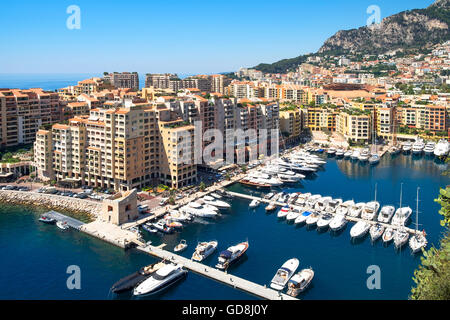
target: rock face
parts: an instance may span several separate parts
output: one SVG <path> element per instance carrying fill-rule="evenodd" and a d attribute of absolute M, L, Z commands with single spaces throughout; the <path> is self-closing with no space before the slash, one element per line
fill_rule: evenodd
<path fill-rule="evenodd" d="M 450 0 L 438 0 L 426 9 L 417 9 L 403 12 L 387 17 L 378 25 L 374 24 L 350 30 L 340 31 L 327 40 L 320 49 L 318 53 L 328 53 L 339 54 L 351 52 L 352 53 L 358 52 L 371 54 L 382 53 L 400 48 L 419 48 L 424 47 L 449 40 L 450 8 Z"/>
<path fill-rule="evenodd" d="M 67 197 L 55 195 L 30 192 L 0 190 L 0 203 L 6 203 L 18 205 L 26 205 L 46 207 L 55 210 L 63 210 L 72 211 L 72 212 L 89 214 L 93 218 L 97 217 L 101 211 L 102 207 L 101 202 L 96 202 L 88 200 Z"/>

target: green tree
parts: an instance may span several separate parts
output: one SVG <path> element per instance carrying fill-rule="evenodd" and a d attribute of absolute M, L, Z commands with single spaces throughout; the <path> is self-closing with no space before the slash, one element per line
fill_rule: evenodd
<path fill-rule="evenodd" d="M 204 182 L 201 182 L 199 185 L 200 192 L 201 190 L 203 192 L 205 190 L 206 186 Z"/>

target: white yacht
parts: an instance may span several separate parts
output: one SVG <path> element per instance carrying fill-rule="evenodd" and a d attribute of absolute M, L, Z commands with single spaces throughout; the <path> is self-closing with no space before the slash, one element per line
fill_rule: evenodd
<path fill-rule="evenodd" d="M 226 202 L 218 199 L 214 197 L 210 196 L 207 195 L 202 198 L 205 204 L 211 205 L 217 208 L 222 209 L 229 209 L 231 206 Z"/>
<path fill-rule="evenodd" d="M 323 214 L 322 214 L 317 222 L 317 228 L 319 229 L 323 228 L 328 227 L 330 223 L 333 218 L 333 215 L 329 213 L 325 213 Z"/>
<path fill-rule="evenodd" d="M 359 221 L 351 228 L 350 233 L 351 237 L 354 238 L 359 238 L 364 236 L 365 235 L 366 235 L 370 228 L 371 224 L 361 220 L 362 221 Z"/>
<path fill-rule="evenodd" d="M 301 224 L 305 222 L 312 213 L 311 211 L 305 210 L 295 219 L 294 223 L 297 224 Z"/>
<path fill-rule="evenodd" d="M 169 213 L 164 216 L 164 219 L 169 220 L 180 222 L 189 222 L 193 220 L 193 218 L 190 214 L 176 210 L 170 210 Z"/>
<path fill-rule="evenodd" d="M 445 139 L 441 139 L 436 145 L 434 150 L 434 154 L 438 157 L 443 157 L 448 155 L 450 148 L 450 143 Z"/>
<path fill-rule="evenodd" d="M 305 207 L 312 209 L 314 209 L 315 205 L 322 196 L 318 194 L 317 195 L 313 195 L 308 198 L 306 202 Z"/>
<path fill-rule="evenodd" d="M 311 268 L 306 269 L 302 270 L 291 278 L 288 283 L 288 287 L 287 294 L 291 296 L 296 297 L 299 293 L 304 291 L 308 286 L 311 282 L 314 276 L 314 272 Z"/>
<path fill-rule="evenodd" d="M 353 152 L 353 151 L 350 150 L 344 153 L 344 158 L 350 158 L 352 156 Z"/>
<path fill-rule="evenodd" d="M 418 231 L 418 215 L 419 209 L 418 211 L 419 195 L 419 188 L 417 188 L 417 196 L 416 215 L 416 222 L 415 224 L 416 226 L 414 235 L 412 235 L 409 241 L 409 245 L 412 251 L 412 253 L 416 253 L 423 248 L 427 247 L 427 242 L 425 230 L 420 233 Z"/>
<path fill-rule="evenodd" d="M 218 214 L 218 209 L 209 205 L 203 205 L 199 203 L 195 202 L 190 202 L 190 203 L 180 208 L 179 210 L 186 213 L 191 214 L 194 216 L 208 218 L 212 218 L 217 216 Z"/>
<path fill-rule="evenodd" d="M 374 242 L 383 235 L 385 229 L 382 225 L 377 223 L 371 226 L 369 231 L 372 242 Z"/>
<path fill-rule="evenodd" d="M 332 213 L 332 214 L 336 212 L 337 208 L 342 204 L 343 200 L 341 199 L 331 199 L 333 200 L 329 201 L 325 209 L 325 212 Z"/>
<path fill-rule="evenodd" d="M 412 147 L 412 151 L 414 154 L 418 154 L 422 153 L 425 146 L 423 139 L 419 138 L 418 137 L 414 143 L 413 143 Z"/>
<path fill-rule="evenodd" d="M 336 154 L 335 152 L 336 157 L 340 157 L 344 156 L 345 152 L 345 150 L 343 149 L 340 149 L 336 150 Z"/>
<path fill-rule="evenodd" d="M 352 159 L 354 160 L 359 159 L 359 158 L 361 154 L 359 150 L 354 150 L 351 156 L 351 160 Z"/>
<path fill-rule="evenodd" d="M 287 222 L 288 221 L 292 221 L 296 219 L 302 212 L 299 207 L 294 206 L 291 210 L 286 217 Z"/>
<path fill-rule="evenodd" d="M 287 216 L 290 212 L 291 210 L 289 206 L 284 206 L 284 208 L 283 206 L 277 214 L 278 219 L 279 218 L 283 218 L 287 217 Z"/>
<path fill-rule="evenodd" d="M 351 217 L 359 217 L 363 209 L 366 205 L 366 203 L 360 202 L 361 203 L 357 203 L 350 207 L 347 214 L 348 215 Z"/>
<path fill-rule="evenodd" d="M 329 226 L 331 230 L 336 231 L 340 230 L 344 227 L 345 227 L 348 222 L 348 220 L 346 220 L 346 218 L 344 214 L 336 214 L 332 219 L 329 224 Z"/>
<path fill-rule="evenodd" d="M 380 206 L 379 202 L 375 201 L 371 201 L 371 202 L 366 203 L 361 213 L 361 218 L 364 219 L 368 220 L 372 220 L 375 218 L 380 207 Z"/>
<path fill-rule="evenodd" d="M 434 152 L 436 144 L 433 142 L 428 142 L 425 146 L 424 150 L 425 154 L 430 155 L 434 154 Z"/>
<path fill-rule="evenodd" d="M 329 149 L 328 147 L 327 154 L 330 155 L 335 155 L 336 153 L 336 149 L 332 147 L 330 147 Z"/>
<path fill-rule="evenodd" d="M 407 231 L 402 228 L 403 229 L 397 229 L 394 233 L 394 244 L 397 249 L 399 249 L 405 244 L 408 242 L 409 234 Z"/>
<path fill-rule="evenodd" d="M 324 211 L 328 204 L 332 199 L 331 197 L 327 196 L 328 197 L 323 197 L 319 199 L 318 200 L 315 205 L 314 208 L 315 210 L 320 212 Z"/>
<path fill-rule="evenodd" d="M 410 216 L 412 213 L 412 209 L 409 207 L 402 207 L 397 209 L 392 219 L 392 224 L 398 226 L 404 226 L 410 217 Z"/>
<path fill-rule="evenodd" d="M 389 206 L 384 206 L 382 207 L 378 216 L 378 221 L 384 223 L 389 223 L 393 215 L 394 215 L 395 209 L 393 206 L 391 206 L 387 205 Z"/>
<path fill-rule="evenodd" d="M 172 264 L 172 263 L 164 266 L 159 269 L 155 272 L 149 277 L 137 286 L 133 291 L 133 295 L 139 297 L 154 294 L 159 292 L 171 286 L 181 279 L 186 276 L 187 272 L 181 264 Z"/>
<path fill-rule="evenodd" d="M 272 289 L 279 290 L 279 291 L 284 289 L 286 285 L 289 280 L 293 275 L 297 269 L 299 265 L 299 260 L 295 258 L 292 258 L 284 263 L 281 267 L 276 273 L 271 282 L 270 286 Z"/>
<path fill-rule="evenodd" d="M 412 147 L 412 143 L 410 142 L 404 142 L 402 146 L 402 149 L 404 153 L 407 153 L 411 151 Z"/>
<path fill-rule="evenodd" d="M 399 153 L 401 150 L 401 149 L 395 146 L 392 146 L 389 150 L 389 152 L 391 155 L 395 155 Z"/>
<path fill-rule="evenodd" d="M 364 162 L 369 160 L 370 156 L 370 150 L 367 148 L 366 148 L 362 150 L 358 158 L 360 162 L 361 161 Z"/>
<path fill-rule="evenodd" d="M 192 257 L 192 259 L 198 262 L 202 262 L 204 260 L 213 253 L 216 249 L 218 245 L 218 241 L 211 241 L 207 242 L 199 242 Z"/>
<path fill-rule="evenodd" d="M 385 243 L 389 243 L 394 238 L 395 230 L 392 228 L 388 227 L 384 232 L 382 238 L 383 242 Z"/>
<path fill-rule="evenodd" d="M 336 209 L 336 214 L 340 214 L 347 215 L 349 211 L 355 204 L 353 200 L 348 200 L 344 202 Z"/>
<path fill-rule="evenodd" d="M 296 200 L 295 203 L 296 204 L 300 206 L 305 206 L 306 204 L 307 199 L 311 196 L 311 193 L 303 193 L 299 195 Z"/>
<path fill-rule="evenodd" d="M 240 259 L 240 258 L 247 250 L 249 246 L 249 242 L 243 242 L 233 246 L 229 247 L 228 249 L 221 252 L 216 265 L 216 269 L 217 268 L 221 270 L 227 270 L 229 266 L 235 262 Z"/>
<path fill-rule="evenodd" d="M 255 208 L 259 206 L 260 205 L 260 201 L 256 199 L 254 199 L 250 202 L 249 207 L 251 208 Z"/>
<path fill-rule="evenodd" d="M 317 212 L 313 211 L 312 214 L 310 214 L 306 220 L 306 224 L 309 226 L 312 226 L 316 224 L 320 217 L 320 214 Z"/>

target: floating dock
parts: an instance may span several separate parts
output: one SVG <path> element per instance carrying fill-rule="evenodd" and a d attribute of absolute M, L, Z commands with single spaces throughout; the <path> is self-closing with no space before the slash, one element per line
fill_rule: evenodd
<path fill-rule="evenodd" d="M 144 246 L 140 242 L 136 249 L 151 255 L 174 263 L 178 263 L 182 265 L 186 268 L 196 273 L 214 280 L 245 292 L 264 299 L 273 300 L 298 300 L 298 299 L 264 286 L 255 283 L 219 270 L 191 260 L 162 249 L 150 245 Z"/>
<path fill-rule="evenodd" d="M 76 219 L 65 215 L 55 211 L 50 211 L 46 213 L 43 215 L 54 219 L 57 221 L 61 221 L 66 222 L 68 226 L 79 231 L 81 228 L 85 223 L 82 222 Z"/>

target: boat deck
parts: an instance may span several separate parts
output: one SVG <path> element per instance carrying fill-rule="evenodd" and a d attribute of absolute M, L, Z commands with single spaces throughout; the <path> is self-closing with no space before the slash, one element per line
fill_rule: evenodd
<path fill-rule="evenodd" d="M 44 215 L 51 218 L 55 219 L 56 221 L 60 221 L 67 222 L 67 225 L 74 229 L 79 230 L 85 223 L 76 219 L 65 215 L 55 211 L 50 211 L 44 214 Z"/>
<path fill-rule="evenodd" d="M 141 242 L 138 246 L 137 249 L 148 254 L 155 256 L 161 259 L 165 259 L 172 262 L 181 264 L 186 268 L 196 273 L 245 292 L 264 299 L 273 300 L 298 300 L 298 299 L 264 286 L 255 283 L 219 270 L 191 260 L 154 246 L 149 245 L 144 247 Z"/>

